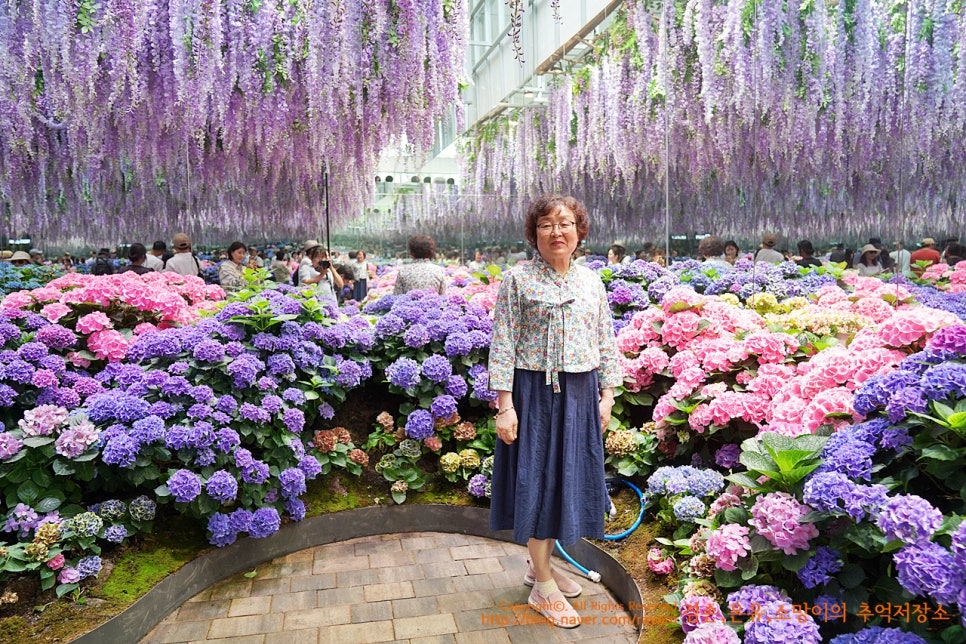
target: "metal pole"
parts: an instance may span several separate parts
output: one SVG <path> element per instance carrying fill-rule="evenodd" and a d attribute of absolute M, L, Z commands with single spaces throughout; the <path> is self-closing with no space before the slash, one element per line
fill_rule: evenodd
<path fill-rule="evenodd" d="M 326 228 L 325 232 L 326 246 L 327 253 L 331 258 L 330 235 L 330 222 L 329 199 L 328 164 L 326 161 L 326 166 L 323 172 L 324 200 L 325 224 Z"/>
<path fill-rule="evenodd" d="M 664 185 L 665 193 L 665 263 L 669 268 L 671 264 L 670 231 L 670 199 L 669 176 L 670 171 L 669 154 L 669 95 L 667 49 L 668 34 L 667 15 L 667 0 L 662 3 L 662 27 L 663 35 L 661 43 L 661 54 L 664 78 L 663 82 L 665 94 L 664 119 L 664 151 L 665 173 Z"/>

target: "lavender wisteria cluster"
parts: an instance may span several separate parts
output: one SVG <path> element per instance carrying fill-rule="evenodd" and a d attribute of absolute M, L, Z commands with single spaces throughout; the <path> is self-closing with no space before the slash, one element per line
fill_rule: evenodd
<path fill-rule="evenodd" d="M 45 240 L 98 239 L 106 229 L 126 239 L 143 239 L 156 232 L 156 220 L 129 213 L 169 213 L 168 230 L 186 229 L 196 241 L 222 237 L 232 230 L 270 230 L 301 238 L 317 231 L 316 218 L 324 199 L 336 221 L 347 221 L 372 195 L 371 179 L 381 151 L 393 141 L 405 140 L 420 150 L 432 146 L 435 122 L 456 103 L 465 50 L 466 3 L 462 0 L 395 2 L 389 0 L 197 3 L 81 0 L 52 7 L 39 0 L 9 5 L 0 24 L 0 83 L 5 88 L 0 103 L 5 125 L 0 132 L 0 190 L 12 206 L 6 230 L 29 230 Z"/>
<path fill-rule="evenodd" d="M 966 122 L 966 60 L 960 46 L 966 36 L 966 15 L 948 3 L 908 2 L 899 7 L 885 0 L 869 0 L 852 3 L 764 3 L 750 8 L 741 2 L 626 3 L 626 20 L 615 20 L 608 36 L 601 39 L 597 63 L 557 77 L 543 105 L 511 109 L 479 126 L 466 146 L 468 187 L 468 207 L 487 216 L 476 224 L 484 238 L 508 239 L 523 204 L 548 184 L 581 194 L 591 212 L 605 213 L 592 226 L 597 244 L 616 239 L 664 239 L 666 207 L 670 209 L 673 235 L 704 229 L 724 237 L 757 241 L 765 230 L 780 231 L 794 241 L 824 230 L 856 240 L 896 229 L 897 213 L 927 212 L 930 230 L 956 232 L 963 217 L 964 175 L 956 170 L 966 160 L 966 144 L 955 135 Z M 886 196 L 919 158 L 931 161 L 904 192 L 898 208 Z M 666 205 L 665 178 L 670 182 L 671 202 Z"/>

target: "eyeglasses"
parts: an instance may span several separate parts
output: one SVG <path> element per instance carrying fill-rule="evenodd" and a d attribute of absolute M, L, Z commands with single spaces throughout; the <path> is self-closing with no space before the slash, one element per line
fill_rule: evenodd
<path fill-rule="evenodd" d="M 543 234 L 550 234 L 556 227 L 562 234 L 566 234 L 575 228 L 575 222 L 569 221 L 565 221 L 555 224 L 547 223 L 543 223 L 536 226 L 538 231 Z"/>

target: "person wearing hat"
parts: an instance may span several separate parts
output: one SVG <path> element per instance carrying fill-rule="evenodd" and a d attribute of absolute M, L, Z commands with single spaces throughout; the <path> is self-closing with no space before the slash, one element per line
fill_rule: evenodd
<path fill-rule="evenodd" d="M 777 243 L 777 236 L 772 233 L 765 233 L 762 238 L 762 242 L 761 247 L 755 255 L 755 263 L 764 262 L 772 264 L 778 264 L 786 260 L 783 255 L 774 248 Z"/>
<path fill-rule="evenodd" d="M 31 258 L 29 254 L 21 250 L 12 253 L 12 255 L 8 258 L 11 264 L 16 267 L 22 267 L 26 266 L 31 263 Z"/>
<path fill-rule="evenodd" d="M 873 244 L 867 244 L 860 249 L 860 258 L 857 264 L 857 268 L 859 275 L 868 276 L 876 275 L 882 272 L 883 268 L 879 260 L 880 251 Z"/>
<path fill-rule="evenodd" d="M 934 248 L 935 244 L 935 240 L 930 237 L 925 237 L 920 244 L 920 248 L 911 253 L 910 258 L 911 270 L 917 276 L 921 276 L 926 266 L 939 263 L 941 260 L 940 253 Z M 917 264 L 921 262 L 925 262 L 922 264 Z"/>
<path fill-rule="evenodd" d="M 44 265 L 45 263 L 42 251 L 36 248 L 31 248 L 29 251 L 30 262 L 36 265 Z"/>
<path fill-rule="evenodd" d="M 801 258 L 795 261 L 800 267 L 818 267 L 822 266 L 822 262 L 818 259 L 814 257 L 814 247 L 810 240 L 800 240 L 797 246 L 798 253 Z"/>
<path fill-rule="evenodd" d="M 197 259 L 191 251 L 191 244 L 190 239 L 186 233 L 178 233 L 172 238 L 174 252 L 175 254 L 164 263 L 164 272 L 172 272 L 187 276 L 202 276 L 200 265 Z"/>

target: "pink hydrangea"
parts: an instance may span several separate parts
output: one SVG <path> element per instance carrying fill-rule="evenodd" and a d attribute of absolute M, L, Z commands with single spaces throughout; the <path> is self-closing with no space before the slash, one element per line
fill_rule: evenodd
<path fill-rule="evenodd" d="M 694 353 L 689 350 L 683 350 L 672 356 L 669 361 L 668 368 L 674 378 L 678 378 L 683 371 L 688 368 L 698 366 L 700 362 Z"/>
<path fill-rule="evenodd" d="M 686 635 L 683 644 L 741 644 L 741 639 L 734 629 L 724 623 L 716 622 L 708 622 L 700 625 Z"/>
<path fill-rule="evenodd" d="M 51 322 L 56 323 L 63 317 L 71 312 L 71 308 L 61 303 L 53 303 L 45 305 L 41 310 L 40 313 L 43 317 Z"/>
<path fill-rule="evenodd" d="M 691 429 L 698 433 L 703 433 L 714 421 L 709 405 L 702 402 L 692 410 L 688 418 L 688 422 Z"/>
<path fill-rule="evenodd" d="M 661 306 L 666 316 L 683 311 L 702 308 L 708 298 L 698 293 L 693 288 L 682 286 L 675 286 L 667 291 L 667 293 L 662 297 Z"/>
<path fill-rule="evenodd" d="M 861 416 L 856 413 L 852 405 L 853 392 L 849 389 L 844 387 L 836 387 L 819 392 L 812 400 L 807 403 L 802 415 L 803 430 L 808 433 L 813 433 L 822 425 L 831 425 L 835 428 L 861 420 Z"/>
<path fill-rule="evenodd" d="M 881 324 L 878 331 L 879 337 L 889 346 L 897 348 L 909 347 L 917 348 L 928 339 L 931 334 L 942 327 L 958 323 L 959 319 L 955 314 L 926 307 L 898 311 L 892 317 Z"/>
<path fill-rule="evenodd" d="M 56 555 L 48 560 L 46 565 L 52 570 L 56 571 L 62 569 L 65 563 L 65 557 L 61 552 Z"/>
<path fill-rule="evenodd" d="M 706 542 L 706 553 L 715 558 L 717 567 L 723 570 L 732 571 L 737 569 L 736 564 L 739 559 L 748 555 L 751 549 L 750 542 L 748 537 L 749 527 L 737 524 L 725 524 L 716 530 L 712 531 Z"/>
<path fill-rule="evenodd" d="M 745 347 L 749 354 L 755 355 L 760 363 L 779 363 L 784 362 L 787 356 L 798 349 L 798 343 L 788 334 L 763 331 L 750 334 L 744 340 Z"/>
<path fill-rule="evenodd" d="M 668 317 L 661 330 L 662 339 L 664 343 L 679 350 L 684 349 L 701 331 L 701 318 L 694 312 L 688 310 Z"/>
<path fill-rule="evenodd" d="M 47 404 L 30 409 L 24 412 L 23 418 L 17 421 L 24 437 L 43 436 L 50 436 L 66 422 L 68 417 L 68 410 L 60 406 Z"/>
<path fill-rule="evenodd" d="M 90 367 L 91 361 L 85 358 L 78 352 L 72 351 L 65 356 L 68 361 L 76 367 L 85 368 Z"/>
<path fill-rule="evenodd" d="M 28 291 L 18 291 L 7 294 L 0 303 L 0 309 L 21 309 L 31 307 L 35 302 L 35 301 Z"/>
<path fill-rule="evenodd" d="M 667 575 L 674 571 L 675 567 L 675 560 L 671 557 L 665 557 L 663 550 L 655 547 L 650 549 L 647 556 L 647 561 L 649 569 L 657 575 Z"/>
<path fill-rule="evenodd" d="M 801 519 L 811 511 L 810 507 L 799 502 L 790 494 L 783 492 L 773 492 L 760 497 L 751 509 L 752 517 L 749 522 L 756 530 L 758 534 L 764 537 L 776 548 L 788 555 L 794 555 L 809 548 L 808 540 L 818 536 L 819 532 L 813 523 L 801 523 Z"/>
<path fill-rule="evenodd" d="M 725 618 L 718 603 L 712 598 L 702 595 L 693 595 L 682 599 L 678 607 L 680 616 L 679 618 L 683 632 L 688 633 L 694 630 L 702 624 L 714 623 L 725 624 Z"/>
<path fill-rule="evenodd" d="M 126 355 L 128 347 L 128 342 L 122 334 L 112 329 L 106 329 L 104 330 L 96 331 L 89 336 L 88 341 L 88 349 L 100 360 L 107 360 L 111 362 L 117 362 L 122 360 Z"/>
<path fill-rule="evenodd" d="M 79 318 L 76 325 L 76 330 L 81 333 L 86 334 L 90 334 L 103 329 L 109 329 L 113 328 L 113 324 L 106 314 L 100 311 L 95 311 Z"/>

